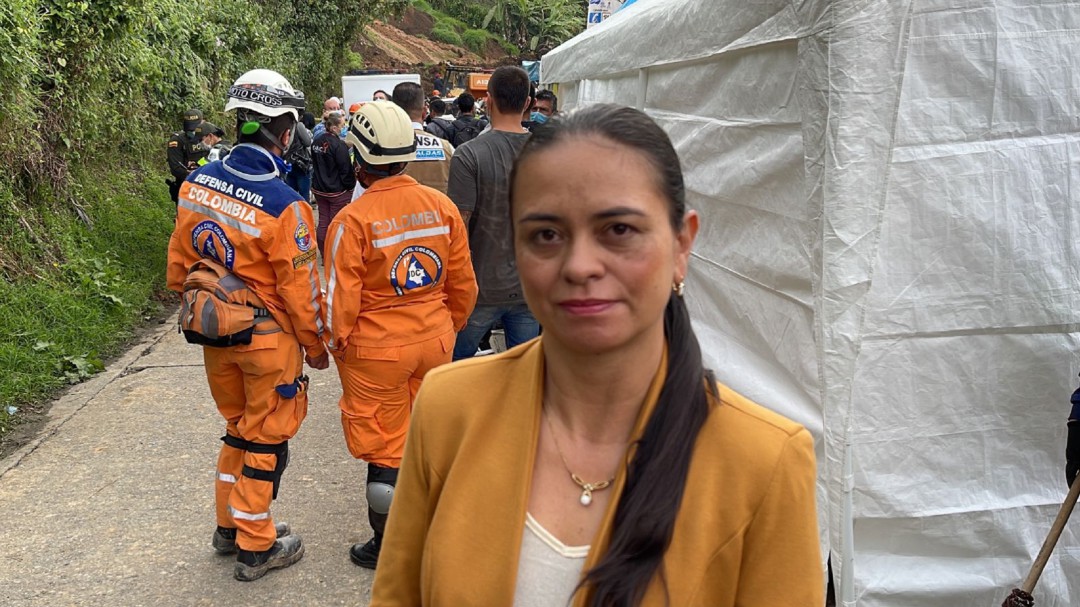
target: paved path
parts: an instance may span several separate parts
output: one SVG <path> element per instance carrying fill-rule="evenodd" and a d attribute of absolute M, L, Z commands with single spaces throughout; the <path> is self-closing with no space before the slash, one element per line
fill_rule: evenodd
<path fill-rule="evenodd" d="M 288 521 L 304 539 L 307 553 L 300 563 L 247 584 L 232 580 L 232 558 L 215 555 L 209 544 L 214 527 L 213 486 L 217 452 L 224 425 L 212 402 L 202 369 L 200 348 L 184 343 L 172 318 L 95 378 L 79 386 L 55 403 L 41 437 L 0 462 L 0 607 L 56 606 L 107 607 L 368 605 L 373 573 L 353 565 L 346 554 L 350 545 L 370 536 L 363 496 L 364 465 L 350 457 L 342 436 L 337 405 L 341 389 L 334 366 L 325 371 L 311 371 L 311 401 L 308 418 L 290 445 L 290 464 L 272 511 L 276 520 Z"/>

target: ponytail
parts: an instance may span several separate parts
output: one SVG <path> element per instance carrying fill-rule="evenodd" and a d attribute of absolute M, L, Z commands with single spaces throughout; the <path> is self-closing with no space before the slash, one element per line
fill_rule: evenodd
<path fill-rule="evenodd" d="M 626 484 L 617 506 L 610 545 L 599 563 L 587 573 L 577 590 L 591 593 L 590 607 L 629 607 L 640 603 L 653 577 L 657 573 L 673 533 L 675 520 L 681 501 L 697 436 L 709 413 L 708 395 L 717 396 L 715 380 L 712 373 L 703 368 L 699 343 L 692 330 L 689 313 L 682 297 L 672 294 L 665 310 L 664 324 L 668 350 L 667 373 L 656 405 L 643 433 L 628 471 Z"/>

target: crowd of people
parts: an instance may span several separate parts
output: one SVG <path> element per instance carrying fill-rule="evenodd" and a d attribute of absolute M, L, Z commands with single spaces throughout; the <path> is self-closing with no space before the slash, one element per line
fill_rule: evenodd
<path fill-rule="evenodd" d="M 337 97 L 325 100 L 318 124 L 286 77 L 266 69 L 247 72 L 230 88 L 226 111 L 236 112 L 237 144 L 223 143 L 224 131 L 191 109 L 167 147 L 177 219 L 169 245 L 168 286 L 184 295 L 179 322 L 189 341 L 203 345 L 207 379 L 226 426 L 217 466 L 215 551 L 236 555 L 234 577 L 247 582 L 299 561 L 305 551 L 299 534 L 270 515 L 288 459 L 288 444 L 305 418 L 309 393 L 305 369 L 337 368 L 343 390 L 339 403 L 344 444 L 362 463 L 371 537 L 347 549 L 352 562 L 375 571 L 371 605 L 512 605 L 521 607 L 631 605 L 823 605 L 824 589 L 815 500 L 814 441 L 806 429 L 738 395 L 706 370 L 684 299 L 690 252 L 703 220 L 687 206 L 681 163 L 667 134 L 642 111 L 602 103 L 561 113 L 555 92 L 535 89 L 524 69 L 508 66 L 493 71 L 483 103 L 464 92 L 451 104 L 407 81 L 345 111 Z M 1080 389 L 1069 422 L 1066 481 L 1072 483 L 1080 469 Z M 507 352 L 477 358 L 492 330 L 503 331 Z"/>

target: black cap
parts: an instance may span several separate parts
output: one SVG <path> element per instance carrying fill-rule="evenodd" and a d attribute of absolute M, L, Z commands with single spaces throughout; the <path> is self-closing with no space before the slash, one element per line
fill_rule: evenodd
<path fill-rule="evenodd" d="M 194 130 L 196 137 L 202 138 L 210 134 L 214 134 L 221 138 L 224 134 L 224 131 L 219 127 L 207 121 L 202 121 Z"/>
<path fill-rule="evenodd" d="M 193 108 L 184 112 L 183 119 L 184 131 L 194 131 L 200 122 L 202 122 L 203 116 L 202 112 L 199 109 Z"/>

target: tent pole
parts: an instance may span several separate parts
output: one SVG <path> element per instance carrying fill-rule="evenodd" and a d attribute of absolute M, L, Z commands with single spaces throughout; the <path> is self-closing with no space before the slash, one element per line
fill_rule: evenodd
<path fill-rule="evenodd" d="M 841 529 L 842 561 L 839 603 L 845 607 L 855 607 L 854 576 L 854 534 L 853 523 L 854 479 L 853 448 L 849 439 L 845 444 L 844 451 L 843 474 L 843 517 Z"/>
<path fill-rule="evenodd" d="M 636 104 L 637 109 L 644 112 L 645 110 L 646 96 L 648 85 L 648 73 L 647 69 L 643 68 L 639 69 L 638 78 L 638 88 Z"/>

